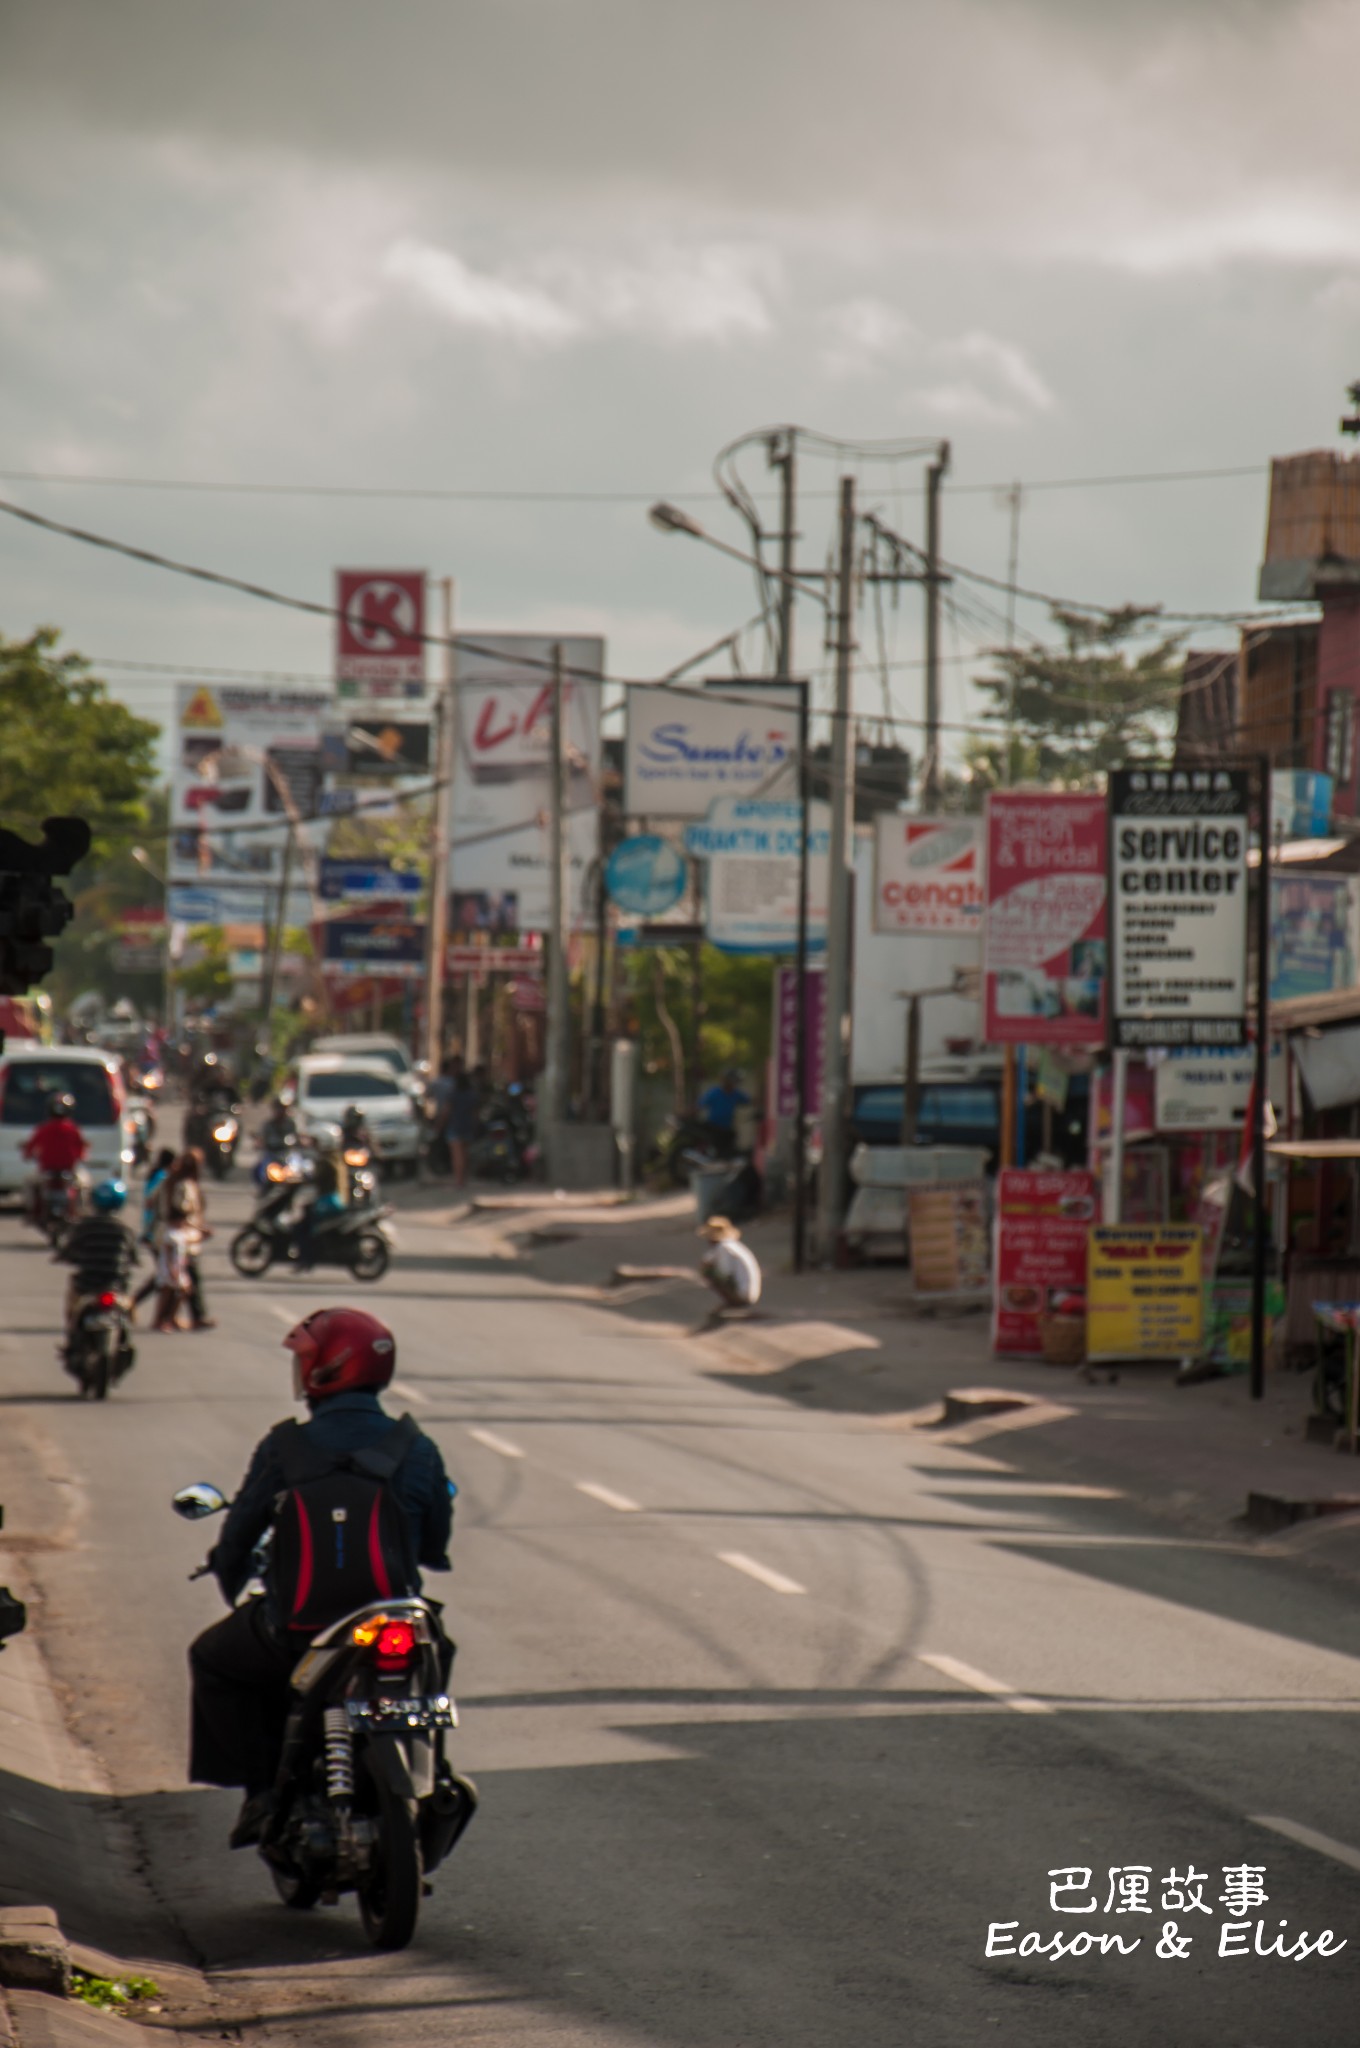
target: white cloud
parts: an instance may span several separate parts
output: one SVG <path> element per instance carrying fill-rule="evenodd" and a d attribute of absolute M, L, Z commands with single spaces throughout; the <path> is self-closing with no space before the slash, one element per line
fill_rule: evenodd
<path fill-rule="evenodd" d="M 381 273 L 410 288 L 427 306 L 457 327 L 532 345 L 557 345 L 590 335 L 623 334 L 658 340 L 719 342 L 768 334 L 773 326 L 768 297 L 779 285 L 779 267 L 772 253 L 755 246 L 704 243 L 690 249 L 664 247 L 640 261 L 557 251 L 499 275 L 476 271 L 456 251 L 404 235 L 385 253 Z"/>
<path fill-rule="evenodd" d="M 45 297 L 48 289 L 48 277 L 35 259 L 24 252 L 0 249 L 0 300 L 20 304 L 35 303 Z"/>
<path fill-rule="evenodd" d="M 1018 346 L 982 331 L 975 330 L 966 334 L 956 343 L 946 344 L 943 353 L 956 355 L 964 361 L 993 372 L 998 382 L 1032 411 L 1049 411 L 1055 403 L 1054 396 L 1041 376 Z"/>
<path fill-rule="evenodd" d="M 414 294 L 456 327 L 532 344 L 561 343 L 579 331 L 580 320 L 568 309 L 536 286 L 519 284 L 473 270 L 456 252 L 405 236 L 391 246 L 381 264 L 384 275 L 410 287 Z"/>
<path fill-rule="evenodd" d="M 1324 195 L 1300 193 L 1261 197 L 1231 208 L 1171 215 L 1154 227 L 1114 235 L 1099 253 L 1112 263 L 1148 275 L 1208 269 L 1230 262 L 1251 261 L 1295 266 L 1340 263 L 1360 265 L 1360 209 Z"/>
<path fill-rule="evenodd" d="M 914 323 L 897 309 L 872 296 L 862 296 L 833 309 L 823 317 L 831 337 L 822 360 L 833 377 L 851 376 L 882 363 L 889 357 L 904 356 L 918 337 Z"/>

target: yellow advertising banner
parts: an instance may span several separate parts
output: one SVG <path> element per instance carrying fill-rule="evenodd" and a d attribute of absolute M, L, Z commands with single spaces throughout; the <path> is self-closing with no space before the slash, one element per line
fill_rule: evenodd
<path fill-rule="evenodd" d="M 1087 1354 L 1089 1359 L 1179 1359 L 1195 1355 L 1201 1348 L 1203 1336 L 1203 1300 L 1201 1276 L 1202 1235 L 1198 1225 L 1093 1226 L 1089 1233 L 1087 1268 Z"/>

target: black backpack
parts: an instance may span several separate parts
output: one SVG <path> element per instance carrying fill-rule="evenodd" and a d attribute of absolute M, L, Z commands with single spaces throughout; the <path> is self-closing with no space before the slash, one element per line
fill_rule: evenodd
<path fill-rule="evenodd" d="M 356 1610 L 382 1601 L 413 1597 L 419 1585 L 412 1547 L 409 1520 L 391 1491 L 391 1482 L 420 1432 L 410 1414 L 405 1416 L 374 1446 L 352 1452 L 331 1452 L 309 1440 L 296 1419 L 283 1423 L 273 1433 L 274 1450 L 285 1483 L 275 1505 L 271 1576 L 283 1624 L 290 1630 L 313 1634 Z"/>

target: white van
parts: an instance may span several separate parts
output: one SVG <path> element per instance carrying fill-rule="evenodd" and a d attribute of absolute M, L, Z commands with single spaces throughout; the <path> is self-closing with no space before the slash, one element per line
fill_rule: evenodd
<path fill-rule="evenodd" d="M 132 1145 L 125 1125 L 125 1099 L 117 1055 L 96 1048 L 31 1046 L 13 1042 L 0 1057 L 0 1198 L 21 1194 L 33 1171 L 21 1150 L 34 1128 L 48 1117 L 53 1098 L 66 1092 L 74 1099 L 73 1117 L 90 1147 L 84 1168 L 93 1181 L 127 1175 L 133 1163 Z"/>

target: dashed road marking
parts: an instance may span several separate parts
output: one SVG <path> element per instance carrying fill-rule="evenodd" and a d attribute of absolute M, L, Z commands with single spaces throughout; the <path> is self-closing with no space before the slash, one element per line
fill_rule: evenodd
<path fill-rule="evenodd" d="M 806 1587 L 743 1553 L 737 1552 L 716 1553 L 720 1561 L 743 1573 L 777 1593 L 785 1595 L 802 1595 L 806 1593 Z"/>
<path fill-rule="evenodd" d="M 1029 1714 L 1048 1714 L 1055 1711 L 1050 1704 L 1017 1691 L 1010 1685 L 983 1672 L 972 1666 L 944 1654 L 918 1653 L 918 1660 L 961 1685 L 997 1699 L 1015 1712 Z"/>
<path fill-rule="evenodd" d="M 625 1513 L 640 1512 L 640 1506 L 636 1501 L 601 1484 L 591 1481 L 579 1481 L 575 1483 L 577 1490 L 613 1510 Z"/>
<path fill-rule="evenodd" d="M 469 1427 L 468 1434 L 486 1448 L 501 1456 L 511 1459 L 522 1459 L 526 1454 L 521 1448 L 495 1432 L 476 1427 Z"/>
<path fill-rule="evenodd" d="M 419 1406 L 430 1406 L 430 1395 L 404 1381 L 394 1379 L 390 1384 L 390 1391 L 400 1398 Z"/>
<path fill-rule="evenodd" d="M 1254 1824 L 1272 1831 L 1354 1870 L 1360 1870 L 1360 1851 L 1306 1826 L 1281 1817 L 1249 1814 L 1248 1819 Z"/>

